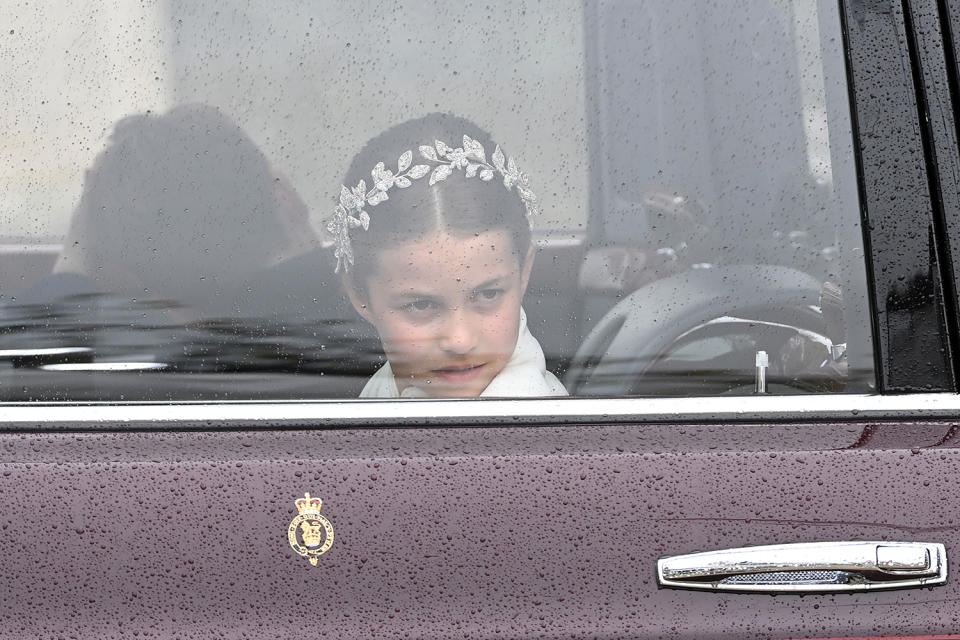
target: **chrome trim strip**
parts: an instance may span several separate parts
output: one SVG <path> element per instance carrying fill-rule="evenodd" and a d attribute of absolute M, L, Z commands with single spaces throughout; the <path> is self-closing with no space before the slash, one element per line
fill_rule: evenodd
<path fill-rule="evenodd" d="M 100 362 L 76 363 L 67 363 L 40 365 L 38 368 L 42 370 L 53 371 L 132 371 L 161 370 L 165 369 L 169 366 L 164 363 L 152 362 L 132 362 L 110 361 L 102 361 Z"/>
<path fill-rule="evenodd" d="M 62 251 L 63 247 L 62 243 L 50 243 L 30 244 L 25 242 L 21 244 L 15 243 L 0 243 L 0 255 L 16 255 L 32 253 L 44 253 L 53 257 L 57 255 Z"/>
<path fill-rule="evenodd" d="M 55 347 L 53 348 L 32 348 L 10 349 L 0 349 L 0 358 L 33 357 L 39 356 L 62 355 L 71 355 L 83 353 L 92 353 L 94 349 L 87 347 Z"/>
<path fill-rule="evenodd" d="M 887 396 L 873 395 L 817 395 L 687 398 L 569 398 L 497 400 L 365 400 L 334 401 L 239 401 L 219 403 L 92 403 L 20 404 L 0 403 L 0 429 L 69 426 L 105 427 L 120 423 L 138 423 L 147 427 L 184 426 L 189 423 L 216 428 L 268 423 L 272 426 L 383 426 L 560 424 L 634 422 L 738 422 L 807 421 L 960 418 L 960 394 L 937 393 Z"/>

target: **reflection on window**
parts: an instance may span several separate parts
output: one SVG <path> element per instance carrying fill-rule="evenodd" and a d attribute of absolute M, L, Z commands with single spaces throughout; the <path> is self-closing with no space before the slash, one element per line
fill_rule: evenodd
<path fill-rule="evenodd" d="M 150 7 L 30 8 L 0 0 L 15 26 L 7 38 L 13 53 L 3 104 L 4 130 L 0 212 L 0 401 L 306 399 L 355 397 L 387 365 L 414 397 L 477 396 L 504 369 L 528 327 L 550 389 L 580 396 L 682 396 L 754 393 L 757 352 L 768 354 L 768 393 L 867 392 L 874 385 L 864 265 L 838 11 L 835 3 L 770 0 L 744 7 L 683 1 L 516 2 L 507 7 L 436 2 L 415 12 L 369 0 L 347 3 L 253 2 L 234 7 L 211 1 L 166 0 Z M 457 115 L 491 136 L 482 167 L 477 157 L 439 185 L 428 185 L 437 166 L 418 149 L 436 140 L 410 140 L 411 163 L 400 171 L 400 154 L 377 156 L 394 178 L 421 162 L 432 172 L 388 192 L 390 200 L 364 208 L 378 248 L 402 246 L 427 236 L 377 235 L 377 211 L 395 211 L 429 190 L 459 191 L 457 180 L 484 182 L 481 199 L 496 187 L 525 205 L 491 158 L 498 144 L 525 174 L 540 210 L 532 219 L 535 253 L 525 294 L 507 324 L 522 328 L 482 357 L 426 362 L 438 382 L 406 383 L 417 374 L 386 320 L 358 305 L 329 223 L 341 201 L 341 184 L 376 192 L 375 161 L 353 173 L 364 144 L 396 126 L 437 112 Z M 409 304 L 461 311 L 465 305 L 430 292 Z M 454 384 L 490 361 L 497 369 L 475 386 Z M 489 395 L 554 395 L 542 388 L 510 385 Z M 467 292 L 467 303 L 499 296 L 500 284 Z M 438 343 L 450 330 L 424 334 Z M 451 150 L 466 144 L 452 134 Z"/>

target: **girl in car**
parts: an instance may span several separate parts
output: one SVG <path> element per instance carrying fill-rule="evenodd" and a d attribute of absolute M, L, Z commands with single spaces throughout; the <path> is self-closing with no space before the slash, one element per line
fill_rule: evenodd
<path fill-rule="evenodd" d="M 534 255 L 529 218 L 537 212 L 537 201 L 526 176 L 485 131 L 468 120 L 446 114 L 433 114 L 392 127 L 367 143 L 352 162 L 339 195 L 339 203 L 326 227 L 334 239 L 336 265 L 355 310 L 376 328 L 388 360 L 369 380 L 360 396 L 377 398 L 416 397 L 450 398 L 544 396 L 567 395 L 561 383 L 545 367 L 544 352 L 527 327 L 521 303 L 530 276 Z"/>

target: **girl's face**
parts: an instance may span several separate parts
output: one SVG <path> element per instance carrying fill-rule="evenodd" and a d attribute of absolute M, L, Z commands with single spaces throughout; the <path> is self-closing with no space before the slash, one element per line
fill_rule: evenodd
<path fill-rule="evenodd" d="M 531 246 L 522 265 L 514 250 L 511 237 L 504 231 L 491 231 L 471 236 L 459 236 L 438 230 L 413 241 L 380 250 L 377 271 L 367 279 L 366 297 L 352 291 L 349 296 L 359 313 L 376 327 L 401 393 L 406 387 L 416 386 L 430 396 L 440 398 L 477 397 L 504 367 L 511 356 L 517 343 L 521 302 L 528 282 L 533 256 Z"/>

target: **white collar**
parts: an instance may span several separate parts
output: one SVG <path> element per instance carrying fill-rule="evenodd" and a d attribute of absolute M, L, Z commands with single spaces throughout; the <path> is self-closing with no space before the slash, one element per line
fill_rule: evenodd
<path fill-rule="evenodd" d="M 566 396 L 567 392 L 557 378 L 550 372 L 546 370 L 545 359 L 542 349 L 527 327 L 525 311 L 521 308 L 517 342 L 513 353 L 501 372 L 499 372 L 479 396 L 484 397 L 511 397 Z M 409 386 L 400 394 L 389 362 L 387 362 L 369 380 L 360 395 L 361 398 L 423 398 L 429 397 L 419 387 Z"/>

